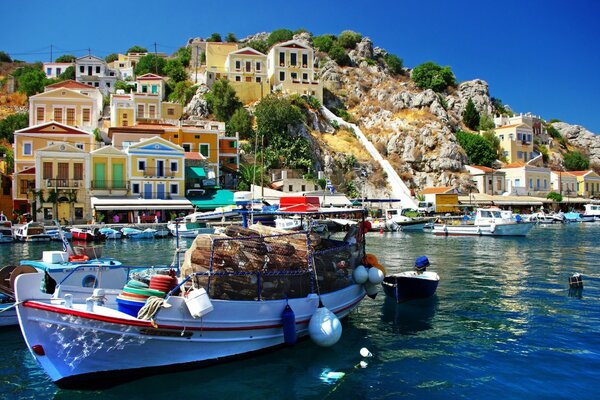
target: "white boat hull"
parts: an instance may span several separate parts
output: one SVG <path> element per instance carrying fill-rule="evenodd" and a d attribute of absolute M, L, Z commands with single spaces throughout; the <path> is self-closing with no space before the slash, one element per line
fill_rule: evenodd
<path fill-rule="evenodd" d="M 439 236 L 526 236 L 533 226 L 533 223 L 510 223 L 506 224 L 473 225 L 451 225 L 435 224 L 432 233 Z"/>
<path fill-rule="evenodd" d="M 98 379 L 100 373 L 123 375 L 144 369 L 162 367 L 180 367 L 188 364 L 211 363 L 280 345 L 284 343 L 281 315 L 287 300 L 255 301 L 235 301 L 211 300 L 215 310 L 196 320 L 191 317 L 182 297 L 170 297 L 169 302 L 173 307 L 161 309 L 155 317 L 156 328 L 150 322 L 141 320 L 107 307 L 96 306 L 94 312 L 87 312 L 84 305 L 75 305 L 71 308 L 52 304 L 47 301 L 27 301 L 33 294 L 29 288 L 38 287 L 41 274 L 20 275 L 16 282 L 17 301 L 26 301 L 19 306 L 18 313 L 22 332 L 32 354 L 55 383 L 63 387 L 93 387 L 97 385 L 114 385 L 115 381 Z M 321 302 L 340 318 L 344 317 L 354 309 L 366 294 L 362 286 L 355 284 L 339 291 L 322 295 Z M 317 308 L 319 300 L 315 294 L 304 298 L 290 299 L 289 303 L 296 315 L 296 328 L 298 336 L 306 335 L 310 318 Z M 43 356 L 33 350 L 43 342 Z"/>

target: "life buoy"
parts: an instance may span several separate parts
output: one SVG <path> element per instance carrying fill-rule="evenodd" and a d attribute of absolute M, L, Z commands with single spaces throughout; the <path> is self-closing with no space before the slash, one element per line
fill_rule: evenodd
<path fill-rule="evenodd" d="M 68 259 L 70 263 L 71 262 L 84 262 L 89 260 L 89 257 L 86 255 L 70 255 Z"/>

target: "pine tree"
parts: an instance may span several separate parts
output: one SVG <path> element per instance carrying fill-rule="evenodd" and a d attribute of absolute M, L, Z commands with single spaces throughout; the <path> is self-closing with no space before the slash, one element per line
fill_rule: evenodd
<path fill-rule="evenodd" d="M 469 129 L 474 130 L 478 129 L 480 121 L 480 116 L 471 98 L 469 98 L 465 109 L 463 112 L 463 122 Z"/>

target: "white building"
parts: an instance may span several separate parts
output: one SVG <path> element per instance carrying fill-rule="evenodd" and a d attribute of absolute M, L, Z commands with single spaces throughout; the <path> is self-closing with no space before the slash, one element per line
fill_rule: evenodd
<path fill-rule="evenodd" d="M 118 78 L 118 72 L 109 68 L 103 59 L 90 55 L 86 56 L 83 56 L 76 59 L 75 68 L 76 81 L 97 88 L 105 95 L 115 92 L 115 85 Z"/>

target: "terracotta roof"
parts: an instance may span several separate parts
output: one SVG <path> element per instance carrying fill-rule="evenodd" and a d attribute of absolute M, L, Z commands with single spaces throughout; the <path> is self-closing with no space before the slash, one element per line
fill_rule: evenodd
<path fill-rule="evenodd" d="M 502 126 L 494 128 L 496 130 L 501 129 L 512 128 L 522 126 L 527 126 L 527 127 L 529 126 L 523 123 L 519 123 L 521 124 L 515 124 Z"/>
<path fill-rule="evenodd" d="M 155 74 L 149 73 L 148 73 L 136 78 L 136 80 L 163 80 L 163 77 Z"/>
<path fill-rule="evenodd" d="M 473 168 L 478 169 L 485 172 L 493 172 L 496 171 L 492 168 L 483 166 L 478 166 L 472 165 L 469 167 Z"/>
<path fill-rule="evenodd" d="M 91 135 L 91 133 L 77 128 L 53 121 L 52 121 L 41 124 L 32 126 L 16 131 L 15 133 L 23 133 L 46 134 L 68 134 Z"/>
<path fill-rule="evenodd" d="M 446 193 L 454 189 L 451 187 L 428 187 L 430 188 L 425 188 L 419 193 L 422 194 L 441 194 Z"/>
<path fill-rule="evenodd" d="M 94 88 L 88 85 L 77 82 L 73 80 L 67 80 L 59 82 L 46 86 L 46 88 L 50 88 L 54 89 L 59 88 L 80 89 L 84 89 L 89 90 Z"/>
<path fill-rule="evenodd" d="M 503 169 L 512 168 L 520 168 L 525 166 L 526 165 L 522 162 L 512 162 L 514 163 L 510 163 L 504 166 Z"/>
<path fill-rule="evenodd" d="M 185 152 L 184 154 L 184 158 L 187 160 L 204 160 L 207 159 L 198 152 Z"/>
<path fill-rule="evenodd" d="M 567 173 L 572 175 L 575 176 L 583 176 L 593 171 L 589 170 L 586 170 L 584 171 L 567 171 Z"/>

